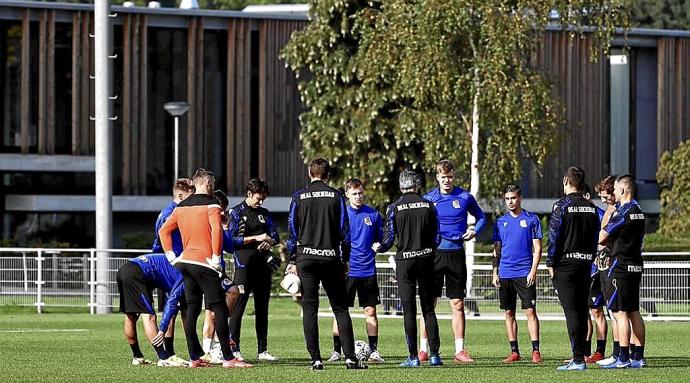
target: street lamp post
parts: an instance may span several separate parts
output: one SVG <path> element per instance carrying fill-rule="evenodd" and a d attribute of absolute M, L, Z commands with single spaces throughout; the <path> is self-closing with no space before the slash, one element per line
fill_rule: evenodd
<path fill-rule="evenodd" d="M 189 108 L 189 104 L 185 102 L 173 101 L 164 104 L 164 108 L 168 113 L 174 117 L 174 180 L 177 180 L 179 176 L 179 118 L 186 113 Z"/>

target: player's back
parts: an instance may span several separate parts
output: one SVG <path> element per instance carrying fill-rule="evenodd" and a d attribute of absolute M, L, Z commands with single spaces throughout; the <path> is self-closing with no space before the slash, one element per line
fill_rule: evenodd
<path fill-rule="evenodd" d="M 182 239 L 183 247 L 182 260 L 206 263 L 206 258 L 210 258 L 213 253 L 212 225 L 208 217 L 212 214 L 220 214 L 220 206 L 217 200 L 211 196 L 204 194 L 195 194 L 181 202 L 175 210 L 176 220 Z"/>
<path fill-rule="evenodd" d="M 398 250 L 396 254 L 396 259 L 407 259 L 433 255 L 433 251 L 438 247 L 438 220 L 436 210 L 431 202 L 412 192 L 404 193 L 404 194 L 389 207 L 387 213 L 387 226 L 393 225 L 398 238 Z M 384 240 L 384 242 L 390 242 L 390 240 Z M 386 233 L 390 233 L 390 228 Z"/>
<path fill-rule="evenodd" d="M 295 211 L 291 213 L 294 219 L 293 224 L 297 230 L 297 252 L 305 257 L 315 256 L 320 257 L 332 257 L 337 255 L 341 243 L 345 238 L 348 228 L 348 220 L 341 194 L 321 181 L 314 181 L 308 187 L 297 192 L 293 197 Z"/>

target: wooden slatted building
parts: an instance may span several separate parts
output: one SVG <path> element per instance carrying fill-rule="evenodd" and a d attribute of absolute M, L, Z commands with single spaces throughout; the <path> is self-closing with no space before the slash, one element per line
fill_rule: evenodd
<path fill-rule="evenodd" d="M 238 12 L 113 7 L 115 53 L 114 66 L 115 112 L 119 119 L 113 124 L 115 143 L 115 195 L 167 195 L 172 175 L 172 120 L 161 107 L 166 101 L 183 100 L 191 104 L 189 112 L 182 120 L 181 173 L 189 174 L 200 165 L 215 170 L 230 195 L 240 195 L 247 180 L 255 175 L 270 180 L 274 195 L 286 196 L 307 181 L 300 153 L 298 116 L 302 109 L 295 78 L 278 55 L 294 30 L 304 27 L 307 21 L 303 16 L 246 14 Z M 94 147 L 93 110 L 93 26 L 92 6 L 18 1 L 0 3 L 0 152 L 45 155 L 92 156 Z M 593 63 L 589 58 L 590 37 L 570 39 L 567 33 L 547 30 L 543 47 L 534 59 L 554 80 L 554 85 L 566 111 L 567 128 L 542 173 L 526 163 L 524 184 L 530 198 L 552 198 L 559 195 L 562 170 L 573 163 L 584 167 L 592 180 L 611 172 L 612 151 L 611 108 L 611 62 L 605 58 Z M 638 173 L 654 195 L 653 176 L 660 153 L 690 138 L 689 102 L 690 76 L 690 33 L 677 31 L 633 30 L 626 41 L 613 42 L 619 47 L 628 46 L 629 82 L 628 153 L 624 153 L 631 171 Z M 77 176 L 52 183 L 58 190 L 53 194 L 63 194 L 76 184 L 91 187 L 89 176 Z M 5 185 L 8 194 L 23 191 L 18 185 Z"/>

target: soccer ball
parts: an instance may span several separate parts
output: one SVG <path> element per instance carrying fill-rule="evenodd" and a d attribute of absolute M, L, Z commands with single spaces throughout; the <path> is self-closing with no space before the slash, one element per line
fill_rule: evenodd
<path fill-rule="evenodd" d="M 371 351 L 369 346 L 368 343 L 360 340 L 354 342 L 354 350 L 356 358 L 360 361 L 366 361 L 369 357 L 371 355 Z"/>

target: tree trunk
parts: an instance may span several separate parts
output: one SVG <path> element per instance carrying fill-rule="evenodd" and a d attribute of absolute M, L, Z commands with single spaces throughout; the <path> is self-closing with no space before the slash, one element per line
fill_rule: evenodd
<path fill-rule="evenodd" d="M 480 121 L 479 108 L 479 95 L 480 93 L 479 70 L 475 67 L 474 76 L 474 88 L 472 112 L 472 132 L 471 137 L 472 143 L 470 193 L 478 200 L 479 198 L 479 190 L 480 180 L 478 167 L 479 145 L 479 126 Z M 466 287 L 467 291 L 467 298 L 472 296 L 474 258 L 476 238 L 466 242 L 466 251 L 467 279 Z M 473 226 L 476 221 L 474 216 L 468 214 L 468 227 Z"/>

